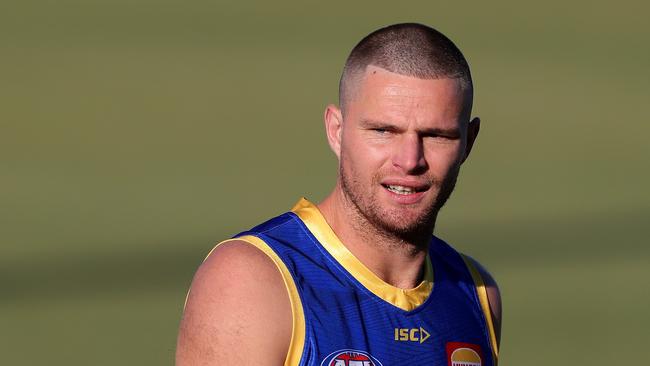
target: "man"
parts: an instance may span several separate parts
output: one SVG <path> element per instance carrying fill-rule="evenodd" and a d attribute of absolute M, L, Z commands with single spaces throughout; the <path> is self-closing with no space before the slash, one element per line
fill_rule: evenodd
<path fill-rule="evenodd" d="M 200 267 L 192 283 L 180 329 L 176 365 L 326 365 L 330 366 L 413 365 L 496 365 L 501 314 L 499 292 L 492 278 L 481 266 L 432 235 L 437 215 L 452 191 L 461 165 L 468 156 L 479 130 L 479 118 L 470 119 L 473 91 L 469 68 L 461 53 L 450 40 L 435 30 L 419 24 L 396 24 L 371 33 L 354 48 L 346 63 L 340 83 L 340 108 L 328 105 L 324 115 L 327 139 L 339 162 L 339 173 L 334 191 L 317 206 L 302 198 L 292 210 L 217 246 Z"/>

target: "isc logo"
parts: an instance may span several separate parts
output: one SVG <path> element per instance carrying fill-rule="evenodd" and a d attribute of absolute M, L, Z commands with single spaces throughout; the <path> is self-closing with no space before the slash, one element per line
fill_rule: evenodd
<path fill-rule="evenodd" d="M 424 329 L 422 327 L 418 328 L 394 328 L 394 341 L 410 341 L 422 343 L 430 337 L 430 334 Z"/>

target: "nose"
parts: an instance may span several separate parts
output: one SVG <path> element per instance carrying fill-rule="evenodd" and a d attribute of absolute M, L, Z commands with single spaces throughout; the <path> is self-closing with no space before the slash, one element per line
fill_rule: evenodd
<path fill-rule="evenodd" d="M 424 153 L 423 139 L 416 134 L 403 134 L 395 146 L 393 154 L 393 165 L 408 174 L 420 174 L 428 168 Z"/>

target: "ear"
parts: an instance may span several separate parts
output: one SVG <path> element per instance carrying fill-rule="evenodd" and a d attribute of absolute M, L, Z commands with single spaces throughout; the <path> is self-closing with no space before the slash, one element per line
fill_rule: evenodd
<path fill-rule="evenodd" d="M 478 135 L 480 128 L 480 118 L 476 117 L 469 122 L 468 126 L 467 141 L 465 149 L 464 155 L 461 162 L 462 163 L 467 159 L 472 149 L 474 143 Z"/>
<path fill-rule="evenodd" d="M 331 104 L 326 107 L 324 114 L 324 119 L 327 138 L 329 143 L 330 147 L 337 157 L 340 158 L 341 144 L 341 139 L 343 123 L 343 119 L 341 110 L 336 106 Z"/>

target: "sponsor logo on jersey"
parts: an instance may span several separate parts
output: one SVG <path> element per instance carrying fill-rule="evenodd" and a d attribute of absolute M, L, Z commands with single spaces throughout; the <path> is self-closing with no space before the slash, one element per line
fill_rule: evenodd
<path fill-rule="evenodd" d="M 363 351 L 348 349 L 336 351 L 327 356 L 321 363 L 321 366 L 382 366 L 382 363 L 368 353 Z"/>
<path fill-rule="evenodd" d="M 417 328 L 394 328 L 394 341 L 407 341 L 423 343 L 425 341 L 431 336 L 426 330 L 421 327 Z"/>
<path fill-rule="evenodd" d="M 482 355 L 480 345 L 460 342 L 447 342 L 446 347 L 448 362 L 448 366 L 482 366 Z"/>

